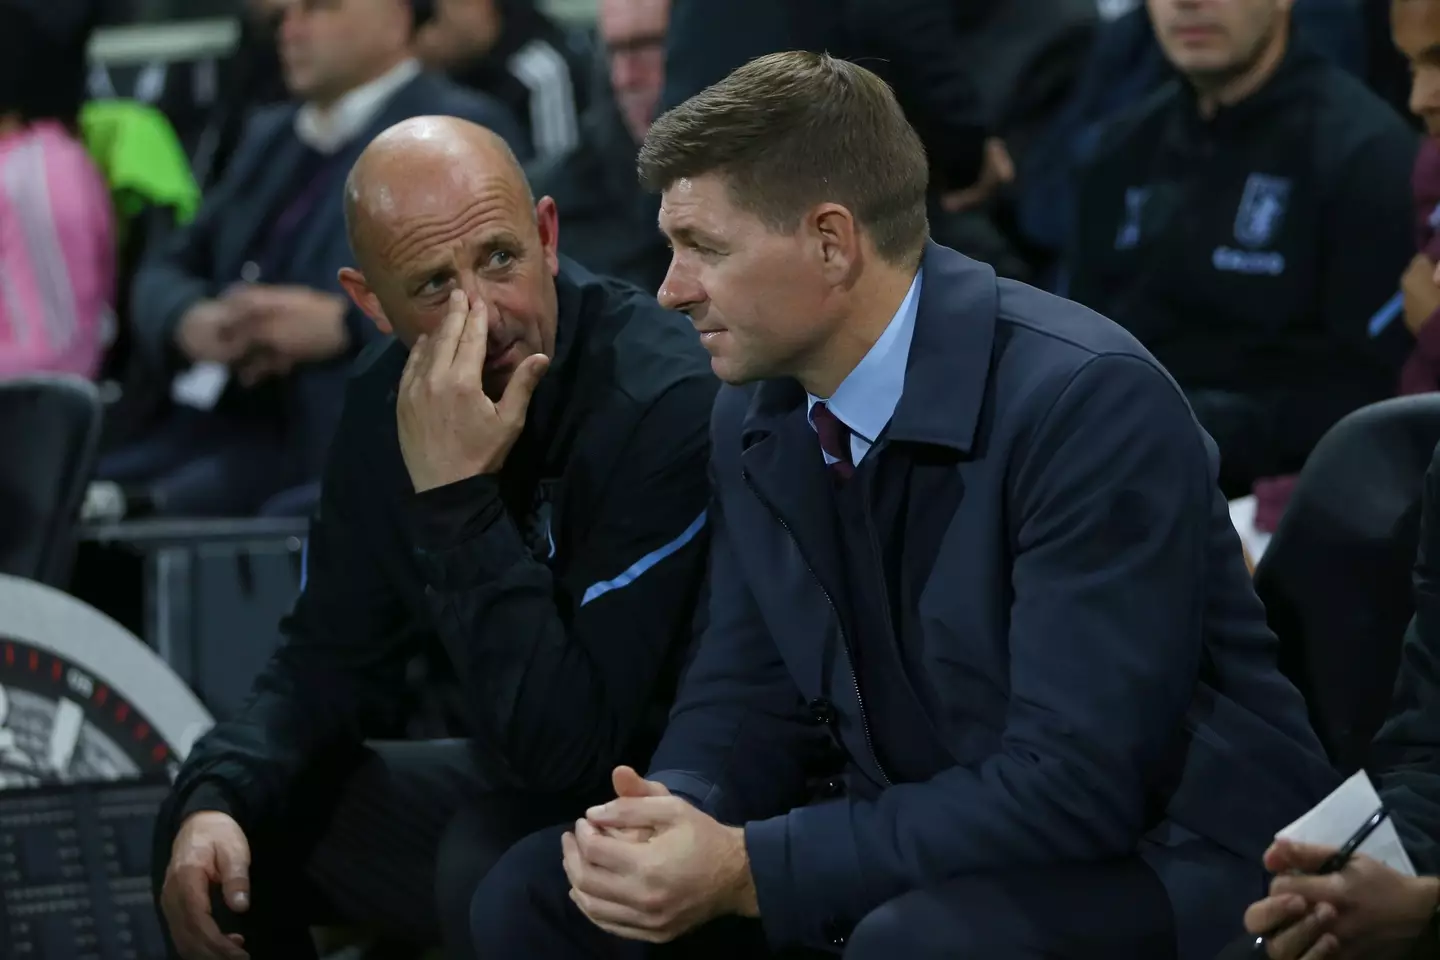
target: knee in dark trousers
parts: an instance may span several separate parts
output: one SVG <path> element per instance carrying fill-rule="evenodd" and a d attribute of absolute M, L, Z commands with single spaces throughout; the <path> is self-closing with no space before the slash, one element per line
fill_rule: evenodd
<path fill-rule="evenodd" d="M 1139 860 L 1110 864 L 1079 864 L 964 877 L 897 897 L 874 910 L 857 925 L 844 949 L 844 960 L 992 960 L 1058 960 L 1168 960 L 1176 955 L 1175 929 L 1168 898 L 1155 875 Z"/>
<path fill-rule="evenodd" d="M 470 907 L 470 933 L 476 956 L 483 959 L 517 957 L 577 957 L 605 954 L 594 929 L 569 899 L 569 883 L 563 871 L 561 837 L 569 826 L 559 826 L 535 833 L 517 843 L 496 863 L 479 884 Z M 575 941 L 577 937 L 593 941 L 590 951 Z"/>

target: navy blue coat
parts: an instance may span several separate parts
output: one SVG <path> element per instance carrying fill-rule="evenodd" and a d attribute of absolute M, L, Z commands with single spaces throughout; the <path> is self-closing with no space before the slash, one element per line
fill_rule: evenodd
<path fill-rule="evenodd" d="M 653 776 L 725 822 L 743 823 L 765 929 L 774 945 L 830 943 L 887 899 L 958 875 L 1046 863 L 1110 859 L 1140 853 L 1158 874 L 1174 903 L 1182 960 L 1207 958 L 1238 930 L 1243 909 L 1264 887 L 1260 856 L 1276 831 L 1321 798 L 1335 783 L 1298 693 L 1275 668 L 1275 646 L 1216 483 L 1217 455 L 1175 383 L 1127 332 L 1083 307 L 996 277 L 991 269 L 931 243 L 902 398 L 874 456 L 907 464 L 911 485 L 901 556 L 926 675 L 905 681 L 928 689 L 928 723 L 953 765 L 924 782 L 890 784 L 867 741 L 884 717 L 865 716 L 836 611 L 819 582 L 835 561 L 825 473 L 799 385 L 783 380 L 721 391 L 712 419 L 713 525 L 710 620 L 652 767 Z M 817 722 L 832 731 L 850 759 L 846 796 L 808 804 L 807 776 L 817 756 Z M 888 639 L 861 636 L 850 641 L 871 652 Z"/>

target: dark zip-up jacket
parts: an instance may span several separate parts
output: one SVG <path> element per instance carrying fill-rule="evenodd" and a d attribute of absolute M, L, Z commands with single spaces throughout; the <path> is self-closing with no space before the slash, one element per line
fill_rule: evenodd
<path fill-rule="evenodd" d="M 1410 342 L 1402 323 L 1371 336 L 1370 320 L 1394 294 L 1412 254 L 1409 178 L 1419 140 L 1394 111 L 1355 79 L 1292 36 L 1290 49 L 1273 77 L 1258 92 L 1204 121 L 1192 87 L 1178 80 L 1165 86 L 1110 128 L 1081 178 L 1071 263 L 1071 297 L 1113 318 L 1138 338 L 1180 383 L 1220 445 L 1223 465 L 1265 450 L 1254 465 L 1260 476 L 1297 471 L 1321 435 L 1347 412 L 1391 395 Z M 1204 390 L 1246 397 L 1257 412 L 1246 427 L 1209 422 L 1195 392 Z"/>
<path fill-rule="evenodd" d="M 407 353 L 397 341 L 377 342 L 357 362 L 309 541 L 304 589 L 283 627 L 287 640 L 262 673 L 241 716 L 219 724 L 197 744 L 177 776 L 171 810 L 228 810 L 244 825 L 279 812 L 302 771 L 392 726 L 409 660 L 437 638 L 459 675 L 481 771 L 497 786 L 544 792 L 587 791 L 620 762 L 643 762 L 658 735 L 688 641 L 704 571 L 709 411 L 717 385 L 689 323 L 630 286 L 597 277 L 562 258 L 557 354 L 532 400 L 525 430 L 498 477 L 478 476 L 416 496 L 402 461 L 396 423 L 396 390 Z"/>

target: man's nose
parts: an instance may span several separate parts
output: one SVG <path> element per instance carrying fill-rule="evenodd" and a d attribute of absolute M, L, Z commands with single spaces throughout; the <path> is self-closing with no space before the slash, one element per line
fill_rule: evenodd
<path fill-rule="evenodd" d="M 677 258 L 673 257 L 657 296 L 659 303 L 667 309 L 683 311 L 704 301 L 705 297 L 703 289 L 691 272 L 680 264 Z"/>

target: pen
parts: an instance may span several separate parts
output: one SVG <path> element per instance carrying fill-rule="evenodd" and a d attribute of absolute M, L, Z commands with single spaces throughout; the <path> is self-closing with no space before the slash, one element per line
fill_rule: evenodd
<path fill-rule="evenodd" d="M 1315 875 L 1331 874 L 1343 870 L 1359 848 L 1389 816 L 1389 810 L 1382 804 L 1339 849 L 1324 861 L 1316 871 Z M 1267 940 L 1283 932 L 1291 925 L 1287 925 L 1255 939 L 1251 953 L 1254 958 L 1267 958 Z"/>

